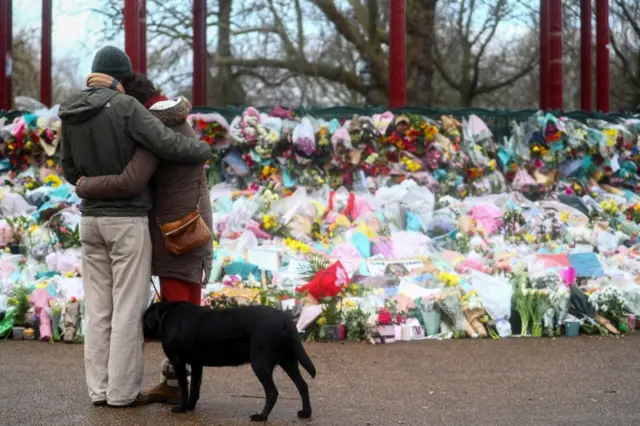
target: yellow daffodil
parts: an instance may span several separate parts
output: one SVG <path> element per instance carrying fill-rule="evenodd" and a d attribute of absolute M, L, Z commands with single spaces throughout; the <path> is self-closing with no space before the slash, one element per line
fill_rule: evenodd
<path fill-rule="evenodd" d="M 569 216 L 569 212 L 567 211 L 563 211 L 559 216 L 559 220 L 563 222 L 568 222 Z"/>
<path fill-rule="evenodd" d="M 320 326 L 324 326 L 326 323 L 326 321 L 324 317 L 320 317 L 317 321 L 317 324 Z"/>
<path fill-rule="evenodd" d="M 452 273 L 445 272 L 443 271 L 438 275 L 438 279 L 443 282 L 446 286 L 451 287 L 453 287 L 459 284 L 459 278 L 456 274 Z"/>
<path fill-rule="evenodd" d="M 344 306 L 348 309 L 354 309 L 357 307 L 357 303 L 354 301 L 350 299 L 346 299 L 345 301 L 344 299 Z"/>
<path fill-rule="evenodd" d="M 488 166 L 491 171 L 495 170 L 496 166 L 496 161 L 497 160 L 493 159 L 489 162 Z"/>
<path fill-rule="evenodd" d="M 265 230 L 269 230 L 272 229 L 277 228 L 278 224 L 278 223 L 274 215 L 264 215 L 263 218 L 263 226 Z"/>
<path fill-rule="evenodd" d="M 343 227 L 351 225 L 349 220 L 345 215 L 341 214 L 336 218 L 335 222 L 336 226 L 339 226 Z"/>
<path fill-rule="evenodd" d="M 44 184 L 52 187 L 55 188 L 59 187 L 62 183 L 62 181 L 57 175 L 51 174 L 44 179 Z"/>
<path fill-rule="evenodd" d="M 285 241 L 285 245 L 293 251 L 299 252 L 304 254 L 309 253 L 310 253 L 311 249 L 312 248 L 308 245 L 300 241 L 289 238 L 288 237 Z"/>
<path fill-rule="evenodd" d="M 535 242 L 535 238 L 532 234 L 528 233 L 524 235 L 524 237 L 525 241 L 530 244 Z"/>
<path fill-rule="evenodd" d="M 48 159 L 46 162 L 46 166 L 49 168 L 53 168 L 55 166 L 55 162 L 51 159 Z"/>

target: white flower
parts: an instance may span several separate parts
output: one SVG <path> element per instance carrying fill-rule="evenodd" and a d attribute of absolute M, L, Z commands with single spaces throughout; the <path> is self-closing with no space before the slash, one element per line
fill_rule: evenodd
<path fill-rule="evenodd" d="M 603 304 L 601 308 L 602 309 L 597 309 L 600 310 L 602 312 L 608 312 L 609 307 L 608 306 L 607 304 Z"/>

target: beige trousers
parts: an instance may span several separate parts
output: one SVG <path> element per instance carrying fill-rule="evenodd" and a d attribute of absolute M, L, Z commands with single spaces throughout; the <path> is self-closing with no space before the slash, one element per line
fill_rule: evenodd
<path fill-rule="evenodd" d="M 80 227 L 80 237 L 82 245 L 82 271 L 85 299 L 85 366 L 88 389 L 92 401 L 106 401 L 112 405 L 126 405 L 134 401 L 141 389 L 144 369 L 142 317 L 149 301 L 152 250 L 147 217 L 82 217 Z"/>

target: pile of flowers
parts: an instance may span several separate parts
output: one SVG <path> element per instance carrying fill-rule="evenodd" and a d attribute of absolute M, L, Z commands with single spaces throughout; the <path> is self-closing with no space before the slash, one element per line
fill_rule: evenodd
<path fill-rule="evenodd" d="M 388 112 L 370 117 L 355 116 L 329 121 L 314 117 L 296 117 L 281 110 L 268 115 L 251 108 L 229 123 L 217 114 L 194 114 L 189 120 L 202 139 L 212 147 L 207 172 L 212 197 L 214 249 L 213 270 L 203 294 L 203 304 L 217 310 L 244 304 L 264 304 L 289 312 L 309 340 L 350 339 L 384 343 L 431 338 L 505 338 L 512 335 L 536 337 L 569 334 L 576 325 L 584 333 L 612 334 L 630 331 L 640 310 L 640 289 L 634 278 L 640 273 L 640 199 L 637 195 L 640 119 L 631 119 L 624 123 L 589 122 L 588 126 L 568 118 L 539 113 L 521 123 L 514 123 L 511 137 L 498 142 L 478 116 L 432 118 Z M 49 155 L 58 135 L 54 124 L 26 116 L 1 128 L 0 137 L 5 145 L 0 203 L 5 217 L 0 220 L 0 308 L 9 327 L 0 322 L 0 337 L 23 325 L 47 340 L 61 338 L 67 312 L 74 327 L 66 331 L 81 340 L 82 280 L 78 200 L 73 187 L 63 180 L 54 157 Z M 52 324 L 53 332 L 40 331 L 40 324 Z"/>

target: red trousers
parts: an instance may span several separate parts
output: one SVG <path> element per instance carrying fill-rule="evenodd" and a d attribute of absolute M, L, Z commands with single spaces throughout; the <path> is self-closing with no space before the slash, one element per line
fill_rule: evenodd
<path fill-rule="evenodd" d="M 201 306 L 201 292 L 202 290 L 200 286 L 184 282 L 180 280 L 172 278 L 164 278 L 160 277 L 160 291 L 161 295 L 165 300 L 174 302 L 175 301 L 186 301 Z"/>

